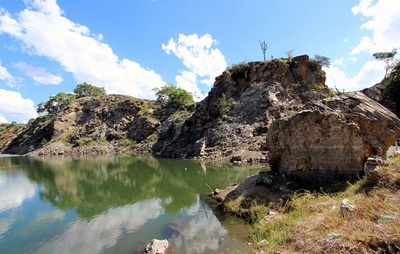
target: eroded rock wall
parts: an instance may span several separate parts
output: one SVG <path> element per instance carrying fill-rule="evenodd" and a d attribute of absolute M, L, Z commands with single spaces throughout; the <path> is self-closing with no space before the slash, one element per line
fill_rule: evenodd
<path fill-rule="evenodd" d="M 275 121 L 270 126 L 267 138 L 267 144 L 269 148 L 270 163 L 271 169 L 280 173 L 305 180 L 328 180 L 343 176 L 357 176 L 363 171 L 363 165 L 368 157 L 374 155 L 384 157 L 389 147 L 400 133 L 400 120 L 390 111 L 371 99 L 359 92 L 332 97 L 307 104 L 304 109 L 294 114 Z"/>

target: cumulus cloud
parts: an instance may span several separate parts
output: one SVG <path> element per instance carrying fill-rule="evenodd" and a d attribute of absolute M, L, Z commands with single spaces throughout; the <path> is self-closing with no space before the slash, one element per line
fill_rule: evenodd
<path fill-rule="evenodd" d="M 0 11 L 0 33 L 6 33 L 20 41 L 24 50 L 32 54 L 46 57 L 59 63 L 64 69 L 72 74 L 78 83 L 87 82 L 97 86 L 104 87 L 108 93 L 121 93 L 143 98 L 154 98 L 153 88 L 160 87 L 165 83 L 159 74 L 151 70 L 144 68 L 137 63 L 128 59 L 120 59 L 113 51 L 109 45 L 101 41 L 103 35 L 92 35 L 88 27 L 75 23 L 64 16 L 63 10 L 57 5 L 56 0 L 26 0 L 27 8 L 15 15 L 12 15 L 4 9 Z"/>
<path fill-rule="evenodd" d="M 188 70 L 183 70 L 176 77 L 177 86 L 188 90 L 198 97 L 204 97 L 204 95 L 199 94 L 201 90 L 198 83 L 210 86 L 214 83 L 215 78 L 222 73 L 222 71 L 226 69 L 227 65 L 225 58 L 219 49 L 215 48 L 218 43 L 210 34 L 206 34 L 200 37 L 196 34 L 188 35 L 180 34 L 177 39 L 170 38 L 168 44 L 162 44 L 162 49 L 168 54 L 173 54 L 181 60 L 183 61 L 183 64 Z"/>
<path fill-rule="evenodd" d="M 30 99 L 26 99 L 22 97 L 20 93 L 17 92 L 0 89 L 0 121 L 9 122 L 7 121 L 26 122 L 31 118 L 34 118 L 38 116 L 34 106 L 34 102 Z"/>
<path fill-rule="evenodd" d="M 35 193 L 35 184 L 31 183 L 24 175 L 18 174 L 10 178 L 9 177 L 6 172 L 0 171 L 0 193 L 3 193 L 0 197 L 0 212 L 20 206 L 25 200 L 33 197 Z"/>
<path fill-rule="evenodd" d="M 17 62 L 19 63 L 14 63 L 13 66 L 23 72 L 28 76 L 32 78 L 36 83 L 47 85 L 47 84 L 56 85 L 60 84 L 63 80 L 62 77 L 54 75 L 50 73 L 45 69 L 40 67 L 36 67 L 28 64 L 24 62 Z"/>
<path fill-rule="evenodd" d="M 372 86 L 379 82 L 383 79 L 385 73 L 384 68 L 384 63 L 376 60 L 372 60 L 365 63 L 359 72 L 353 77 L 349 77 L 341 70 L 336 66 L 333 65 L 329 68 L 324 68 L 326 75 L 327 80 L 326 82 L 327 86 L 333 88 L 335 87 L 342 91 L 344 90 L 345 92 L 361 90 L 361 89 Z"/>
<path fill-rule="evenodd" d="M 362 37 L 357 45 L 354 46 L 348 58 L 340 58 L 334 61 L 330 69 L 325 69 L 327 76 L 327 85 L 330 87 L 336 87 L 340 90 L 351 91 L 359 90 L 373 85 L 381 81 L 385 73 L 385 64 L 379 61 L 373 60 L 367 62 L 361 67 L 359 72 L 355 76 L 351 77 L 347 76 L 343 70 L 353 64 L 356 64 L 357 60 L 356 56 L 361 53 L 365 52 L 371 55 L 376 52 L 386 51 L 390 51 L 394 48 L 400 46 L 400 33 L 397 32 L 400 25 L 400 1 L 384 0 L 360 0 L 358 5 L 352 8 L 353 15 L 360 15 L 365 22 L 360 28 L 371 33 Z"/>
<path fill-rule="evenodd" d="M 367 20 L 361 27 L 361 28 L 372 31 L 372 35 L 367 37 L 363 37 L 358 45 L 354 48 L 352 53 L 355 54 L 365 51 L 373 52 L 382 51 L 390 51 L 391 49 L 400 45 L 400 34 L 398 30 L 400 26 L 400 1 L 386 0 L 380 0 L 376 1 L 368 0 L 360 0 L 359 4 L 353 7 L 352 11 L 354 15 L 361 15 Z"/>
<path fill-rule="evenodd" d="M 151 199 L 145 201 L 136 203 L 130 206 L 128 206 L 111 209 L 105 213 L 89 221 L 84 221 L 80 220 L 70 225 L 58 235 L 55 236 L 51 241 L 41 242 L 41 245 L 36 253 L 52 253 L 55 249 L 63 253 L 100 253 L 114 246 L 127 232 L 132 233 L 138 230 L 150 220 L 157 218 L 164 213 L 162 206 L 162 200 L 158 199 Z"/>
<path fill-rule="evenodd" d="M 4 83 L 8 86 L 12 88 L 19 87 L 22 81 L 22 79 L 14 76 L 8 72 L 7 68 L 1 66 L 1 61 L 0 63 L 0 80 L 4 81 Z"/>
<path fill-rule="evenodd" d="M 204 210 L 204 205 L 200 200 L 198 195 L 194 204 L 182 212 L 188 217 L 187 227 L 183 228 L 182 234 L 173 234 L 168 240 L 180 249 L 184 251 L 184 253 L 200 253 L 215 252 L 221 247 L 222 239 L 227 238 L 228 232 L 221 224 L 217 217 L 212 212 L 206 214 Z"/>

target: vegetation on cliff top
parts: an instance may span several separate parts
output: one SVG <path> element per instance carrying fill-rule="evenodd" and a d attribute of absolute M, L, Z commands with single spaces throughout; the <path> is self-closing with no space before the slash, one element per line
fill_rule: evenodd
<path fill-rule="evenodd" d="M 106 95 L 105 89 L 101 87 L 97 87 L 85 82 L 82 84 L 78 84 L 72 93 L 61 92 L 49 97 L 49 101 L 39 103 L 36 111 L 40 114 L 47 114 L 53 116 L 57 114 L 63 110 L 67 106 L 75 100 L 84 97 L 94 96 L 93 97 Z"/>
<path fill-rule="evenodd" d="M 193 99 L 193 97 L 191 93 L 181 88 L 176 87 L 171 84 L 167 83 L 167 84 L 160 88 L 156 88 L 154 89 L 157 100 L 158 101 L 162 104 L 175 108 L 180 109 L 186 106 L 191 105 L 195 103 Z"/>

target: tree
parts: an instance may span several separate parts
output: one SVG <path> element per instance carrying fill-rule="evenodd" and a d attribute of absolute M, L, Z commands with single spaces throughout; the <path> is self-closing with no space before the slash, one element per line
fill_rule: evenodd
<path fill-rule="evenodd" d="M 388 77 L 387 81 L 385 82 L 385 86 L 384 95 L 393 105 L 396 111 L 396 115 L 400 115 L 400 62 L 398 62 L 394 67 Z"/>
<path fill-rule="evenodd" d="M 289 59 L 292 58 L 292 54 L 294 50 L 295 49 L 290 49 L 292 50 L 289 50 L 285 52 L 287 56 Z"/>
<path fill-rule="evenodd" d="M 330 59 L 327 57 L 319 55 L 316 54 L 314 57 L 314 61 L 321 65 L 323 67 L 330 67 Z"/>
<path fill-rule="evenodd" d="M 167 84 L 160 88 L 157 88 L 153 89 L 155 92 L 156 97 L 157 95 L 157 100 L 162 103 L 166 103 L 168 105 L 176 108 L 180 108 L 185 106 L 188 105 L 194 104 L 194 102 L 192 94 L 185 90 L 181 88 L 176 87 L 171 84 L 167 83 Z"/>
<path fill-rule="evenodd" d="M 76 97 L 75 94 L 69 93 L 60 92 L 53 96 L 50 96 L 48 101 L 44 103 L 42 102 L 38 104 L 37 112 L 40 114 L 44 114 L 47 113 L 53 115 L 57 114 L 60 112 L 67 106 L 72 102 L 74 101 Z"/>
<path fill-rule="evenodd" d="M 106 92 L 104 88 L 102 87 L 97 87 L 92 85 L 85 82 L 82 84 L 78 84 L 74 90 L 72 91 L 76 94 L 76 98 L 88 97 L 91 96 L 101 96 L 106 95 Z"/>
<path fill-rule="evenodd" d="M 377 52 L 372 55 L 378 60 L 384 61 L 386 65 L 385 68 L 385 74 L 384 78 L 386 78 L 391 69 L 395 66 L 394 57 L 397 53 L 397 49 L 394 49 L 390 52 Z"/>
<path fill-rule="evenodd" d="M 259 39 L 260 46 L 263 53 L 264 61 L 266 61 L 266 52 L 268 48 L 268 46 L 266 42 L 265 43 L 265 39 L 262 43 Z"/>

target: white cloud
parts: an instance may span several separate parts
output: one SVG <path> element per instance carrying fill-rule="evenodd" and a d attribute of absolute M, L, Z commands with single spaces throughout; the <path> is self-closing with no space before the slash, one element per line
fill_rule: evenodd
<path fill-rule="evenodd" d="M 337 67 L 333 65 L 329 68 L 323 68 L 326 73 L 327 80 L 326 81 L 327 86 L 332 88 L 336 87 L 341 91 L 349 92 L 363 89 L 374 85 L 382 80 L 384 76 L 384 63 L 376 60 L 372 60 L 365 63 L 359 72 L 353 77 L 349 77 L 341 70 Z"/>
<path fill-rule="evenodd" d="M 74 223 L 54 237 L 51 241 L 41 242 L 37 253 L 51 253 L 56 250 L 60 253 L 100 253 L 114 246 L 127 232 L 131 233 L 138 230 L 150 220 L 157 218 L 165 212 L 162 206 L 162 200 L 158 199 L 152 199 L 139 202 L 132 205 L 111 209 L 105 213 L 89 221 L 78 220 Z"/>
<path fill-rule="evenodd" d="M 358 59 L 353 56 L 361 53 L 366 52 L 372 56 L 373 53 L 383 51 L 390 51 L 394 48 L 400 46 L 400 34 L 398 30 L 400 26 L 400 1 L 386 0 L 360 0 L 358 5 L 352 8 L 353 15 L 361 15 L 364 22 L 361 28 L 371 32 L 370 35 L 363 36 L 358 44 L 351 51 L 350 57 L 346 58 L 340 58 L 333 61 L 332 65 L 329 69 L 325 69 L 327 76 L 327 85 L 332 88 L 336 86 L 339 90 L 352 91 L 363 89 L 374 85 L 383 79 L 385 72 L 385 65 L 382 61 L 372 60 L 365 63 L 360 69 L 359 73 L 352 77 L 350 77 L 342 70 L 339 67 L 346 69 L 355 65 Z"/>
<path fill-rule="evenodd" d="M 167 44 L 162 44 L 162 49 L 168 54 L 172 53 L 182 61 L 187 70 L 181 71 L 181 74 L 176 77 L 177 86 L 186 89 L 190 89 L 189 91 L 196 95 L 202 90 L 198 88 L 198 78 L 200 83 L 210 86 L 214 83 L 215 77 L 219 76 L 226 68 L 227 64 L 225 58 L 219 49 L 214 48 L 218 43 L 210 34 L 206 34 L 200 37 L 197 34 L 187 35 L 180 34 L 175 41 L 172 37 Z"/>
<path fill-rule="evenodd" d="M 19 63 L 14 63 L 13 66 L 14 67 L 25 73 L 26 75 L 30 77 L 36 82 L 40 84 L 47 84 L 56 85 L 60 84 L 63 80 L 62 77 L 54 75 L 48 72 L 46 69 L 30 65 L 24 62 L 17 62 Z"/>
<path fill-rule="evenodd" d="M 368 0 L 360 0 L 359 5 L 353 7 L 352 11 L 355 15 L 359 14 L 366 18 L 367 21 L 360 27 L 372 31 L 372 37 L 363 37 L 359 44 L 354 48 L 352 53 L 355 54 L 365 51 L 373 52 L 384 51 L 390 51 L 391 49 L 400 45 L 400 35 L 399 31 L 400 23 L 400 1 L 386 0 L 380 0 L 376 1 Z"/>
<path fill-rule="evenodd" d="M 351 52 L 351 55 L 359 54 L 360 52 L 372 50 L 373 46 L 373 42 L 371 38 L 367 36 L 363 36 L 361 40 L 358 45 L 353 48 Z"/>
<path fill-rule="evenodd" d="M 177 86 L 181 88 L 191 92 L 195 101 L 199 101 L 203 99 L 204 99 L 205 95 L 204 94 L 199 88 L 197 85 L 197 76 L 193 72 L 187 71 L 181 71 L 181 74 L 176 76 L 175 81 L 176 81 L 178 85 Z"/>
<path fill-rule="evenodd" d="M 8 123 L 8 120 L 4 117 L 0 115 L 0 123 Z"/>
<path fill-rule="evenodd" d="M 33 197 L 35 193 L 35 185 L 29 181 L 27 177 L 23 175 L 18 174 L 11 177 L 8 176 L 7 172 L 0 171 L 0 193 L 3 193 L 0 197 L 0 212 L 20 206 L 25 200 Z"/>
<path fill-rule="evenodd" d="M 356 62 L 357 60 L 357 58 L 355 57 L 350 57 L 346 58 L 344 57 L 340 57 L 342 58 L 335 59 L 332 63 L 332 65 L 339 66 L 347 67 L 348 64 L 352 64 Z"/>
<path fill-rule="evenodd" d="M 34 102 L 29 99 L 22 98 L 21 94 L 17 92 L 0 89 L 0 120 L 6 120 L 20 122 L 27 122 L 30 118 L 34 118 L 38 116 L 37 112 L 35 111 Z"/>
<path fill-rule="evenodd" d="M 4 10 L 0 11 L 0 33 L 6 33 L 19 40 L 26 51 L 39 56 L 44 56 L 59 63 L 66 71 L 71 72 L 78 83 L 87 82 L 97 86 L 106 88 L 108 93 L 117 93 L 126 94 L 143 98 L 154 98 L 154 93 L 151 89 L 164 85 L 161 76 L 152 70 L 145 69 L 137 63 L 127 59 L 120 59 L 113 52 L 109 45 L 101 42 L 103 35 L 91 35 L 89 28 L 85 26 L 75 23 L 63 16 L 63 12 L 57 4 L 55 0 L 26 0 L 27 8 L 20 12 L 14 17 Z"/>
<path fill-rule="evenodd" d="M 199 253 L 216 252 L 221 247 L 222 239 L 226 239 L 228 232 L 221 224 L 217 217 L 211 211 L 211 213 L 204 210 L 204 204 L 201 203 L 199 196 L 197 196 L 196 201 L 193 205 L 182 211 L 188 218 L 188 222 L 187 227 L 183 228 L 182 234 L 174 234 L 167 240 L 169 241 L 180 249 L 185 253 Z"/>
<path fill-rule="evenodd" d="M 8 72 L 7 68 L 1 66 L 1 61 L 0 64 L 0 80 L 4 81 L 6 85 L 13 88 L 15 87 L 19 87 L 22 81 L 22 79 L 17 77 L 15 77 Z"/>

